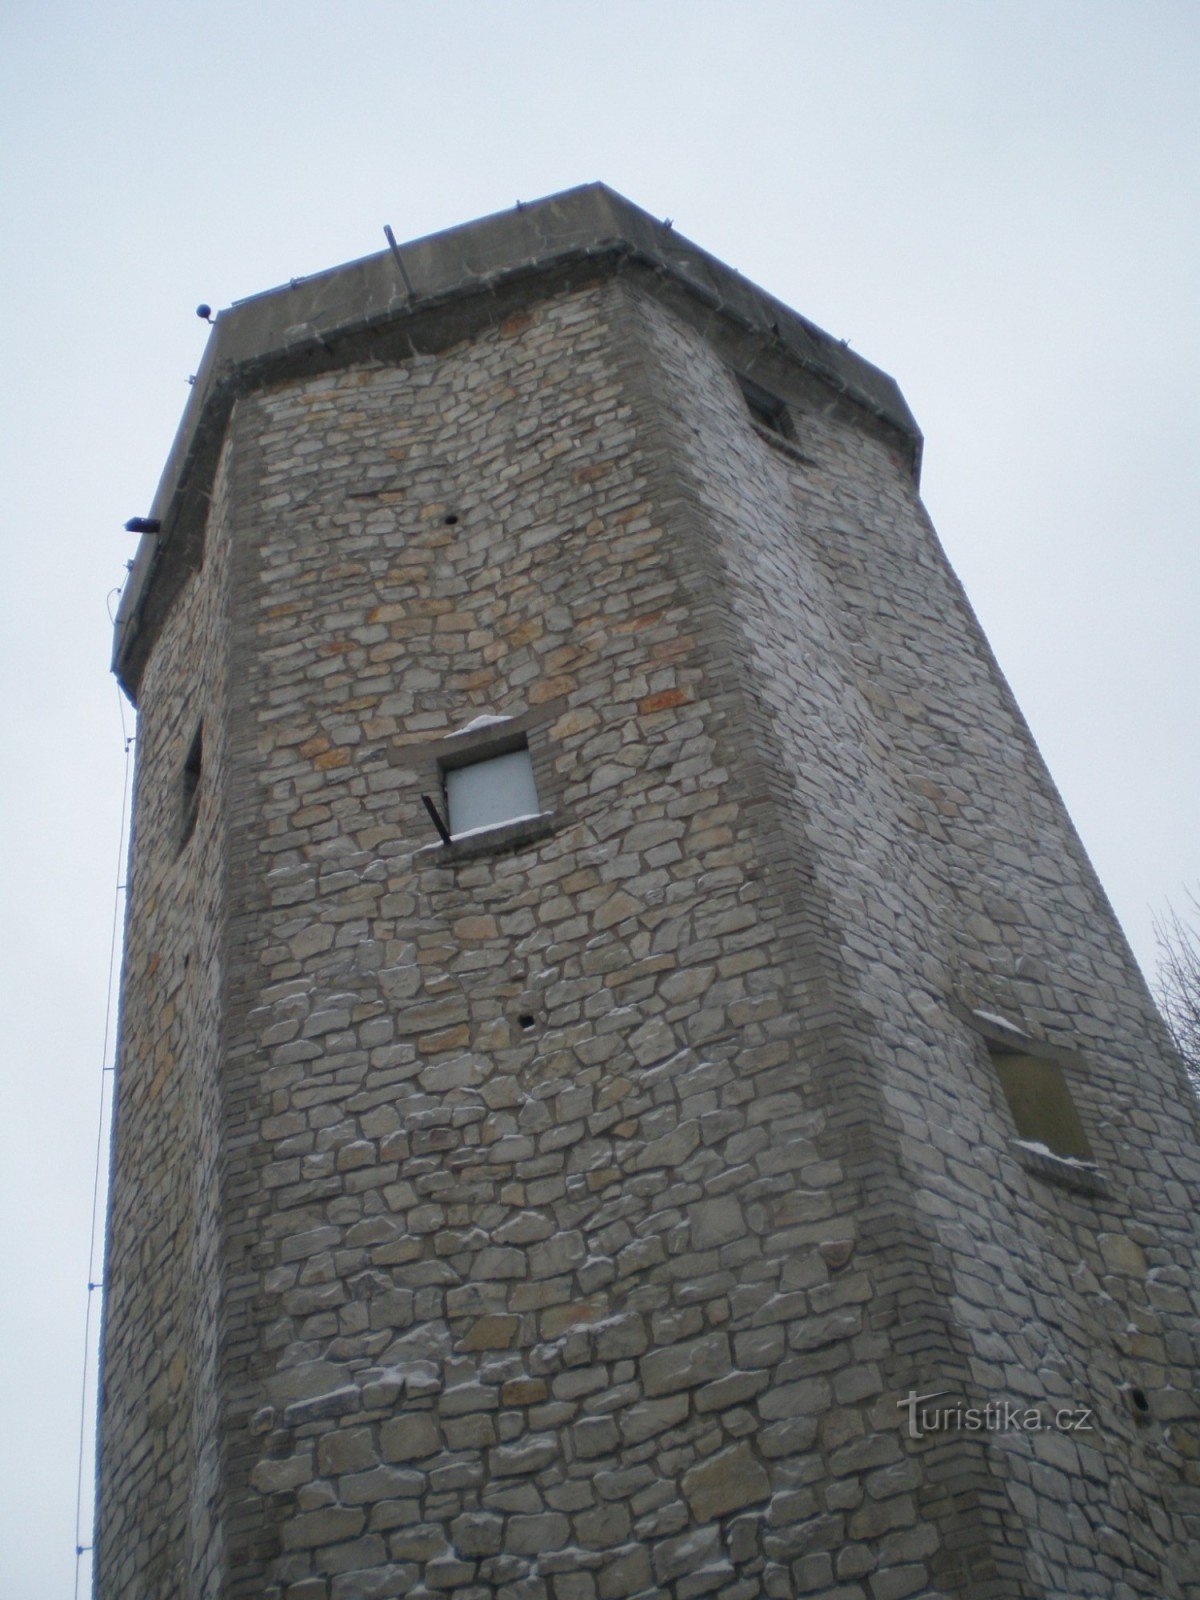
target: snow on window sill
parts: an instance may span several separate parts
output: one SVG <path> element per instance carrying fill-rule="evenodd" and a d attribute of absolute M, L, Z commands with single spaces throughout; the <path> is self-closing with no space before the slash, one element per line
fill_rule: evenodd
<path fill-rule="evenodd" d="M 1011 1139 L 1008 1147 L 1023 1167 L 1034 1176 L 1083 1193 L 1105 1196 L 1111 1195 L 1111 1188 L 1096 1163 L 1054 1153 L 1044 1143 L 1020 1139 Z"/>
<path fill-rule="evenodd" d="M 443 862 L 455 862 L 514 850 L 544 838 L 554 831 L 555 815 L 554 811 L 544 811 L 509 819 L 504 822 L 468 830 L 452 835 L 450 842 L 427 846 L 417 854 L 428 854 Z"/>

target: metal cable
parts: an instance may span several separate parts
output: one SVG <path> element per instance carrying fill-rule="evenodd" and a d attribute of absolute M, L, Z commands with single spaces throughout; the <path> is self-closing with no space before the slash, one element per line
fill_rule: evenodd
<path fill-rule="evenodd" d="M 80 1401 L 76 1496 L 74 1600 L 79 1600 L 82 1557 L 93 1548 L 93 1544 L 83 1544 L 83 1491 L 89 1369 L 90 1365 L 93 1295 L 103 1288 L 103 1234 L 100 1240 L 100 1260 L 97 1264 L 97 1225 L 100 1214 L 100 1191 L 106 1109 L 111 1111 L 110 1081 L 115 1064 L 108 1064 L 114 1005 L 114 984 L 120 936 L 121 896 L 127 886 L 123 881 L 130 796 L 131 753 L 135 737 L 128 732 L 124 703 L 119 686 L 117 692 L 125 761 L 122 789 L 122 802 L 111 926 L 105 1016 L 101 1061 L 100 1095 L 97 1127 L 88 1259 L 88 1275 Z"/>

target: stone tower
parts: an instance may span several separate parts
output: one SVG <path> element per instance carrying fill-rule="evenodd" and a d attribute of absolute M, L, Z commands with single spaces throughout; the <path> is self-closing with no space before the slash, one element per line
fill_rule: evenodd
<path fill-rule="evenodd" d="M 115 666 L 140 715 L 107 1280 L 97 1567 L 100 1600 L 533 1600 L 1133 1596 L 1197 1595 L 1197 1109 L 1112 913 L 917 497 L 920 435 L 894 383 L 809 323 L 602 186 L 587 186 L 241 302 L 217 319 L 119 615 Z"/>

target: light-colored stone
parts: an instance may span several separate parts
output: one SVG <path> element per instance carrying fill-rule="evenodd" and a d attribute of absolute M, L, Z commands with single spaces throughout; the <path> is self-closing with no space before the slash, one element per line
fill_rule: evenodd
<path fill-rule="evenodd" d="M 399 1417 L 383 1425 L 381 1432 L 381 1448 L 384 1459 L 390 1462 L 419 1460 L 435 1453 L 442 1447 L 436 1424 L 430 1414 L 420 1413 Z"/>
<path fill-rule="evenodd" d="M 696 1522 L 706 1522 L 765 1499 L 770 1493 L 770 1481 L 762 1464 L 754 1458 L 749 1444 L 743 1443 L 705 1460 L 686 1472 L 681 1483 Z"/>
<path fill-rule="evenodd" d="M 640 1366 L 645 1394 L 649 1396 L 658 1396 L 697 1386 L 728 1372 L 730 1365 L 730 1354 L 727 1336 L 722 1333 L 715 1333 L 649 1352 L 641 1359 Z"/>
<path fill-rule="evenodd" d="M 1147 1267 L 1145 1254 L 1141 1247 L 1124 1234 L 1107 1233 L 1099 1235 L 1098 1242 L 1107 1270 L 1140 1278 L 1146 1277 Z"/>
<path fill-rule="evenodd" d="M 697 1249 L 706 1249 L 729 1243 L 744 1237 L 746 1229 L 740 1203 L 733 1195 L 719 1199 L 699 1202 L 691 1208 L 690 1215 L 693 1242 Z"/>

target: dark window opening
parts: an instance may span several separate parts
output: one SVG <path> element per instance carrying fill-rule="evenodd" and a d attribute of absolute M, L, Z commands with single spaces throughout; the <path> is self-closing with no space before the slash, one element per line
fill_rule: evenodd
<path fill-rule="evenodd" d="M 179 849 L 183 848 L 190 838 L 195 827 L 199 804 L 199 794 L 202 771 L 202 723 L 197 728 L 183 766 L 180 791 L 181 801 Z"/>
<path fill-rule="evenodd" d="M 1095 1158 L 1061 1067 L 1054 1061 L 989 1043 L 989 1052 L 1015 1123 L 1019 1139 L 1031 1145 L 1041 1146 L 1052 1155 L 1090 1162 Z"/>
<path fill-rule="evenodd" d="M 764 428 L 790 441 L 795 440 L 795 429 L 786 404 L 783 400 L 746 377 L 739 377 L 738 381 L 746 406 L 755 422 Z"/>

